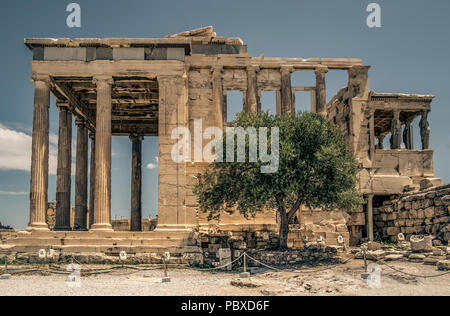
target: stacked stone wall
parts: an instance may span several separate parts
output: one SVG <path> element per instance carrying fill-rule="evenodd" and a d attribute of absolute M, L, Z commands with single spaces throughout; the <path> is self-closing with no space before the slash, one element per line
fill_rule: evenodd
<path fill-rule="evenodd" d="M 413 235 L 432 235 L 436 238 L 448 243 L 450 236 L 450 185 L 431 188 L 423 191 L 404 194 L 384 202 L 382 206 L 374 209 L 374 229 L 382 239 L 389 239 L 396 242 L 399 233 L 403 233 L 408 238 Z"/>

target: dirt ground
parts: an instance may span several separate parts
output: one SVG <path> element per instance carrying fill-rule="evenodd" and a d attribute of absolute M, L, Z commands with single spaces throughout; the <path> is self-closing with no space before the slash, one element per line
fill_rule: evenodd
<path fill-rule="evenodd" d="M 244 285 L 231 285 L 232 281 L 238 279 L 239 274 L 235 272 L 222 272 L 216 273 L 202 272 L 186 269 L 173 269 L 169 271 L 171 283 L 162 283 L 163 271 L 159 269 L 151 269 L 147 271 L 127 270 L 116 270 L 111 273 L 91 276 L 82 276 L 79 286 L 71 288 L 66 281 L 67 275 L 14 275 L 8 280 L 0 280 L 0 296 L 18 295 L 23 296 L 45 296 L 49 295 L 64 296 L 94 295 L 111 296 L 125 296 L 129 295 L 138 296 L 214 296 L 218 295 L 227 296 L 273 296 L 346 295 L 357 296 L 361 295 L 382 296 L 398 295 L 403 296 L 414 296 L 418 295 L 435 296 L 450 295 L 450 274 L 433 278 L 420 278 L 401 273 L 381 264 L 381 283 L 369 286 L 366 280 L 360 278 L 363 271 L 363 262 L 359 260 L 353 260 L 342 266 L 306 268 L 302 271 L 258 271 L 249 279 L 244 280 Z M 389 264 L 397 270 L 411 274 L 431 276 L 442 274 L 433 266 L 426 266 L 422 264 L 406 262 L 397 262 Z M 95 268 L 104 269 L 104 266 L 88 266 L 81 269 Z"/>

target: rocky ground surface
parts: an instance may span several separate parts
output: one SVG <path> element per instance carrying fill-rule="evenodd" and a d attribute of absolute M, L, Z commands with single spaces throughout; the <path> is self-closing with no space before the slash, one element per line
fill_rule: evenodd
<path fill-rule="evenodd" d="M 55 295 L 59 296 L 98 295 L 139 295 L 214 296 L 218 295 L 231 296 L 272 296 L 285 295 L 289 296 L 330 295 L 372 295 L 376 296 L 395 295 L 450 295 L 450 274 L 432 278 L 421 278 L 410 275 L 417 275 L 436 276 L 446 271 L 436 271 L 436 267 L 403 260 L 388 263 L 394 270 L 387 266 L 382 262 L 378 262 L 381 274 L 379 288 L 370 285 L 360 276 L 364 271 L 364 260 L 353 259 L 342 265 L 312 267 L 299 271 L 288 270 L 278 271 L 255 269 L 250 279 L 239 279 L 238 272 L 221 272 L 217 273 L 201 272 L 190 269 L 172 269 L 168 272 L 171 279 L 171 283 L 161 283 L 164 275 L 163 270 L 149 267 L 147 271 L 141 271 L 133 269 L 118 269 L 106 274 L 86 276 L 81 277 L 80 287 L 71 288 L 66 281 L 67 275 L 33 273 L 26 275 L 13 275 L 8 279 L 0 279 L 0 296 L 17 295 Z M 82 266 L 82 269 L 105 269 L 105 266 Z M 11 269 L 19 269 L 16 265 Z"/>

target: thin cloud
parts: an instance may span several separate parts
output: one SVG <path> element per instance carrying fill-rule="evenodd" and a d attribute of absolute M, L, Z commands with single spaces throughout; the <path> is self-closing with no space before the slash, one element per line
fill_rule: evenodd
<path fill-rule="evenodd" d="M 6 127 L 0 123 L 0 170 L 13 170 L 30 171 L 31 165 L 31 153 L 32 137 L 26 133 L 17 131 Z M 52 133 L 49 137 L 49 173 L 55 175 L 57 168 L 57 136 Z"/>
<path fill-rule="evenodd" d="M 147 164 L 146 168 L 150 170 L 153 170 L 158 168 L 159 157 L 155 157 L 155 159 L 156 163 L 151 163 Z"/>
<path fill-rule="evenodd" d="M 30 193 L 28 192 L 12 192 L 4 191 L 0 191 L 0 195 L 12 196 L 16 196 L 27 195 Z"/>

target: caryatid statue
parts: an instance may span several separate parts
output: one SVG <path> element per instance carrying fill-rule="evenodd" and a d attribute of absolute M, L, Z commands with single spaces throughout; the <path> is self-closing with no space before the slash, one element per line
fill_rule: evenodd
<path fill-rule="evenodd" d="M 423 150 L 431 148 L 430 147 L 430 135 L 431 129 L 428 120 L 428 112 L 426 111 L 422 111 L 422 116 L 421 120 L 419 124 L 420 128 L 420 132 L 422 141 L 422 148 Z"/>
<path fill-rule="evenodd" d="M 402 140 L 401 129 L 401 124 L 399 116 L 399 112 L 396 111 L 393 118 L 391 128 L 391 135 L 392 133 L 391 140 L 391 149 L 400 149 Z"/>
<path fill-rule="evenodd" d="M 413 126 L 411 125 L 412 121 L 412 120 L 408 118 L 405 123 L 405 126 L 403 134 L 403 141 L 405 145 L 406 149 L 413 150 L 414 148 L 414 139 Z"/>

